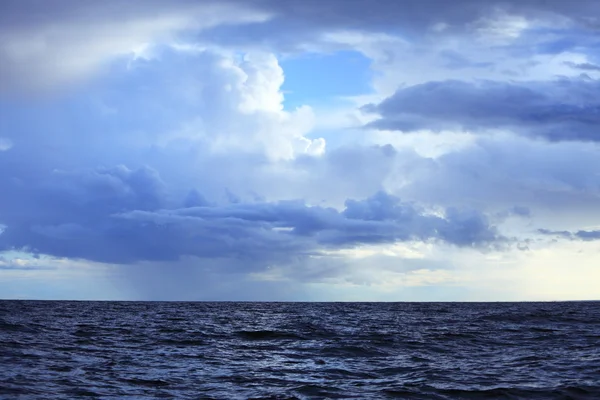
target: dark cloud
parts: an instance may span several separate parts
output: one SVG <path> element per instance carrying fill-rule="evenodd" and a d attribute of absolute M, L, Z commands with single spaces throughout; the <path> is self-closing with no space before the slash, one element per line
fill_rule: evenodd
<path fill-rule="evenodd" d="M 600 71 L 600 65 L 598 65 L 590 63 L 582 63 L 566 62 L 565 64 L 573 68 L 585 71 Z"/>
<path fill-rule="evenodd" d="M 593 27 L 599 14 L 600 6 L 594 0 L 582 0 L 568 4 L 561 0 L 535 0 L 531 1 L 501 0 L 480 1 L 476 0 L 459 0 L 450 2 L 443 0 L 413 0 L 398 2 L 387 1 L 374 3 L 367 0 L 291 0 L 287 1 L 265 0 L 255 0 L 240 2 L 274 14 L 274 18 L 264 23 L 247 26 L 237 26 L 217 27 L 207 32 L 207 38 L 233 44 L 273 45 L 281 49 L 293 50 L 308 42 L 320 41 L 324 32 L 356 31 L 398 34 L 409 39 L 414 39 L 425 33 L 431 34 L 433 27 L 443 24 L 446 28 L 443 33 L 456 32 L 468 32 L 484 26 L 486 18 L 492 19 L 500 14 L 523 16 L 534 19 L 565 18 L 583 27 Z"/>
<path fill-rule="evenodd" d="M 435 131 L 462 129 L 476 132 L 506 129 L 534 137 L 541 137 L 551 140 L 580 140 L 599 141 L 600 137 L 597 127 L 600 122 L 600 84 L 596 81 L 585 79 L 565 79 L 545 82 L 501 82 L 491 81 L 469 82 L 455 80 L 430 82 L 399 89 L 395 94 L 378 104 L 372 104 L 362 107 L 365 112 L 377 113 L 382 117 L 367 125 L 374 128 L 407 132 L 423 129 L 429 129 Z"/>
<path fill-rule="evenodd" d="M 546 229 L 542 228 L 537 230 L 538 233 L 544 235 L 570 239 L 574 236 L 572 233 L 568 231 L 559 231 Z"/>
<path fill-rule="evenodd" d="M 146 167 L 133 170 L 121 165 L 113 168 L 103 168 L 68 171 L 55 170 L 44 176 L 43 180 L 26 182 L 21 180 L 0 175 L 8 193 L 1 202 L 0 219 L 9 227 L 18 221 L 29 221 L 38 224 L 54 224 L 77 223 L 82 214 L 89 220 L 100 219 L 109 214 L 131 209 L 152 210 L 166 205 L 165 185 L 153 169 Z"/>
<path fill-rule="evenodd" d="M 530 0 L 526 2 L 515 0 L 492 0 L 485 2 L 474 0 L 457 0 L 450 3 L 443 0 L 408 0 L 400 3 L 392 2 L 383 2 L 373 3 L 367 0 L 290 0 L 283 2 L 272 0 L 244 0 L 225 2 L 248 9 L 261 10 L 271 13 L 273 21 L 287 22 L 290 29 L 310 28 L 337 29 L 383 30 L 406 26 L 416 30 L 428 29 L 432 24 L 443 22 L 453 25 L 465 25 L 479 18 L 501 11 L 512 14 L 538 16 L 559 15 L 592 24 L 599 6 L 595 0 L 579 0 L 575 3 L 566 3 L 561 0 Z M 64 0 L 55 0 L 51 6 L 38 0 L 4 0 L 2 4 L 2 22 L 6 28 L 16 29 L 21 26 L 31 23 L 55 22 L 62 18 L 75 18 L 82 21 L 93 22 L 100 18 L 113 18 L 123 19 L 137 16 L 141 13 L 145 15 L 168 14 L 178 11 L 186 11 L 197 10 L 198 1 L 190 0 L 108 0 L 99 5 L 94 1 Z M 214 1 L 203 2 L 212 6 L 222 2 Z"/>
<path fill-rule="evenodd" d="M 575 232 L 575 235 L 578 239 L 586 241 L 599 240 L 600 240 L 600 230 L 588 231 L 582 230 Z"/>
<path fill-rule="evenodd" d="M 147 167 L 133 170 L 121 166 L 69 172 L 55 171 L 48 182 L 40 185 L 32 185 L 12 200 L 20 204 L 5 204 L 0 215 L 5 230 L 0 236 L 0 250 L 21 250 L 61 257 L 78 258 L 104 262 L 129 263 L 146 260 L 159 261 L 174 261 L 186 255 L 210 259 L 234 258 L 249 264 L 266 265 L 318 253 L 324 249 L 346 248 L 364 244 L 390 243 L 415 240 L 419 241 L 440 240 L 459 246 L 476 247 L 490 245 L 503 240 L 482 213 L 448 209 L 442 214 L 433 215 L 383 192 L 363 200 L 348 200 L 343 211 L 306 204 L 302 201 L 216 204 L 210 205 L 197 191 L 192 190 L 183 201 L 170 200 L 165 193 L 165 186 L 157 172 Z M 168 208 L 168 204 L 183 204 L 189 206 L 184 208 Z"/>
<path fill-rule="evenodd" d="M 209 250 L 216 252 L 214 256 L 237 250 L 242 255 L 249 254 L 249 258 L 262 257 L 266 254 L 313 254 L 324 248 L 344 248 L 365 244 L 390 243 L 413 240 L 423 241 L 439 239 L 459 246 L 475 246 L 488 245 L 503 240 L 481 213 L 448 209 L 443 216 L 429 215 L 415 207 L 383 192 L 363 200 L 347 200 L 345 210 L 340 212 L 334 209 L 307 205 L 299 200 L 273 203 L 235 204 L 219 207 L 195 207 L 184 209 L 150 212 L 134 211 L 118 216 L 127 220 L 155 224 L 171 228 L 170 235 L 180 236 L 179 244 L 185 246 L 185 238 L 201 237 L 213 232 L 203 240 L 211 243 Z M 177 253 L 204 256 L 196 246 L 191 254 L 188 250 Z M 220 251 L 224 243 L 236 245 Z M 188 247 L 194 248 L 193 241 Z"/>
<path fill-rule="evenodd" d="M 128 235 L 137 235 L 111 222 L 106 216 L 131 209 L 152 210 L 165 206 L 167 201 L 164 184 L 158 176 L 157 172 L 147 167 L 131 170 L 123 166 L 118 166 L 113 168 L 99 168 L 94 170 L 64 171 L 54 171 L 40 180 L 25 181 L 18 179 L 8 179 L 2 176 L 8 194 L 0 202 L 0 219 L 6 227 L 0 238 L 0 246 L 3 250 L 16 249 L 65 257 L 112 260 L 120 259 L 122 254 L 135 254 L 142 250 L 127 242 Z M 147 245 L 146 251 L 153 252 L 151 245 Z M 144 232 L 138 233 L 143 236 Z"/>
<path fill-rule="evenodd" d="M 433 26 L 445 26 L 444 34 L 477 30 L 502 13 L 527 17 L 535 20 L 554 19 L 568 20 L 584 27 L 593 27 L 599 22 L 600 6 L 596 0 L 579 0 L 573 3 L 560 0 L 492 0 L 488 1 L 472 0 L 412 0 L 399 2 L 385 1 L 373 3 L 367 0 L 252 0 L 220 2 L 216 1 L 171 0 L 109 0 L 101 2 L 70 0 L 54 0 L 52 4 L 35 0 L 7 0 L 0 3 L 0 89 L 5 90 L 28 90 L 51 87 L 55 84 L 81 80 L 91 73 L 110 64 L 111 60 L 131 54 L 146 43 L 164 43 L 179 39 L 240 46 L 267 47 L 280 51 L 304 49 L 307 43 L 325 43 L 324 34 L 332 32 L 373 32 L 399 35 L 410 40 L 431 34 Z M 448 62 L 451 69 L 471 63 L 458 55 L 450 55 Z"/>
<path fill-rule="evenodd" d="M 557 237 L 566 239 L 575 240 L 589 241 L 600 240 L 600 230 L 591 230 L 593 231 L 581 230 L 572 232 L 570 231 L 556 231 L 545 229 L 539 229 L 538 232 L 539 234 Z"/>

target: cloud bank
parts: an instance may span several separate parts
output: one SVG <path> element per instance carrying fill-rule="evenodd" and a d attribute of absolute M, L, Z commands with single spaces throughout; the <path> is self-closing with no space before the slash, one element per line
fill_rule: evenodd
<path fill-rule="evenodd" d="M 481 133 L 504 129 L 521 134 L 555 141 L 564 140 L 583 140 L 596 141 L 600 140 L 597 128 L 600 118 L 600 99 L 596 94 L 598 90 L 598 82 L 587 79 L 534 82 L 501 82 L 487 81 L 474 83 L 457 81 L 431 82 L 401 89 L 381 103 L 364 106 L 365 111 L 378 113 L 381 117 L 367 125 L 374 128 L 408 132 L 426 129 L 436 131 L 452 129 Z"/>

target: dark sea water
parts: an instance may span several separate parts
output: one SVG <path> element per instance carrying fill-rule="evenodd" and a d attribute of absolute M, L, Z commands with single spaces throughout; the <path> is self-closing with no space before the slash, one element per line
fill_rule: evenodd
<path fill-rule="evenodd" d="M 192 399 L 375 399 L 396 398 L 419 399 L 600 399 L 600 302 L 541 303 L 169 303 L 0 301 L 0 399 L 107 398 L 130 399 L 161 398 Z"/>

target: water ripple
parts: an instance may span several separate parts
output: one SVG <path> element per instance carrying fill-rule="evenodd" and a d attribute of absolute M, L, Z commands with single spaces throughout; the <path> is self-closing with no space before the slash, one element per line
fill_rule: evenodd
<path fill-rule="evenodd" d="M 264 399 L 386 399 L 399 398 L 422 399 L 600 399 L 600 302 L 542 303 L 302 303 L 173 303 L 0 301 L 0 399 L 95 398 Z"/>

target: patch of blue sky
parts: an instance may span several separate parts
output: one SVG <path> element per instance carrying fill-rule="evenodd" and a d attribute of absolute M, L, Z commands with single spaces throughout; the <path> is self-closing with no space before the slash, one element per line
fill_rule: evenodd
<path fill-rule="evenodd" d="M 309 105 L 315 107 L 326 105 L 331 107 L 333 103 L 342 102 L 344 97 L 354 96 L 373 93 L 372 84 L 373 73 L 370 67 L 371 60 L 358 52 L 352 51 L 341 51 L 329 54 L 309 53 L 281 60 L 280 64 L 284 72 L 285 80 L 282 89 L 284 93 L 284 107 L 290 110 L 302 105 Z"/>

